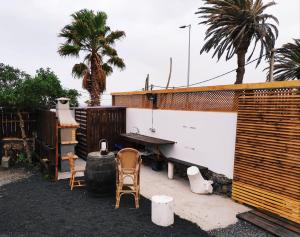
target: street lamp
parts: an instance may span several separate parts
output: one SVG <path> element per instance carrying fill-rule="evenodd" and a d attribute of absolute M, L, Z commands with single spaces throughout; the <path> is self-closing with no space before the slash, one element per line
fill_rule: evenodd
<path fill-rule="evenodd" d="M 187 25 L 185 25 L 178 27 L 182 29 L 183 29 L 188 27 L 189 29 L 189 36 L 188 51 L 188 63 L 187 78 L 187 87 L 189 87 L 190 71 L 190 40 L 191 28 L 191 24 Z"/>

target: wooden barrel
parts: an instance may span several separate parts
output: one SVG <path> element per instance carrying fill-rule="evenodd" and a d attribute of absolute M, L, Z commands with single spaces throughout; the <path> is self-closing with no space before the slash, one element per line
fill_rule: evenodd
<path fill-rule="evenodd" d="M 109 153 L 106 155 L 100 155 L 100 152 L 92 152 L 88 154 L 86 165 L 85 175 L 87 190 L 94 195 L 98 196 L 102 196 L 111 195 L 115 193 L 116 181 L 116 172 L 115 157 L 113 152 Z"/>

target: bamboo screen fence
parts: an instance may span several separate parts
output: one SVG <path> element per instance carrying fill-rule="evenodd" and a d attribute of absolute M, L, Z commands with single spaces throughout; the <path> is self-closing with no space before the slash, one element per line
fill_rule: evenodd
<path fill-rule="evenodd" d="M 287 82 L 277 82 L 223 86 L 154 91 L 118 93 L 113 93 L 113 101 L 114 105 L 138 108 L 153 108 L 147 97 L 150 94 L 157 94 L 157 102 L 152 104 L 154 109 L 227 112 L 234 112 L 238 113 L 237 125 L 236 144 L 232 198 L 236 201 L 272 212 L 300 224 L 300 98 L 300 81 L 289 81 Z"/>

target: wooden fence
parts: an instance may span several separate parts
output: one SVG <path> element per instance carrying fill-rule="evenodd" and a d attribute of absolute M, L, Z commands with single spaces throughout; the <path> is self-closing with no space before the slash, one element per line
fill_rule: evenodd
<path fill-rule="evenodd" d="M 299 89 L 282 88 L 273 90 L 248 91 L 239 97 L 236 145 L 234 173 L 232 196 L 234 200 L 269 211 L 296 222 L 300 224 L 300 93 Z"/>
<path fill-rule="evenodd" d="M 76 152 L 79 157 L 86 159 L 88 153 L 90 152 L 99 150 L 99 145 L 98 143 L 100 139 L 107 139 L 109 143 L 109 149 L 112 150 L 114 149 L 114 144 L 119 143 L 119 135 L 126 132 L 126 109 L 122 107 L 90 107 L 86 108 L 79 108 L 75 109 L 75 117 L 76 121 L 81 125 L 77 130 L 77 139 L 78 143 L 76 147 Z"/>
<path fill-rule="evenodd" d="M 55 176 L 57 179 L 58 167 L 58 124 L 55 112 L 47 111 L 39 111 L 37 114 L 36 130 L 37 136 L 36 134 L 35 152 L 39 155 L 40 159 L 46 159 L 49 171 L 51 176 Z"/>
<path fill-rule="evenodd" d="M 299 86 L 299 82 L 295 81 L 289 81 L 287 82 L 259 83 L 234 85 L 214 86 L 174 89 L 162 90 L 142 91 L 126 92 L 112 93 L 112 101 L 114 106 L 124 106 L 130 108 L 151 108 L 165 110 L 203 111 L 224 112 L 238 112 L 238 96 L 248 90 L 256 89 L 259 90 L 269 90 L 277 88 L 295 87 Z M 150 99 L 151 97 L 155 99 L 153 104 Z"/>
<path fill-rule="evenodd" d="M 21 138 L 21 134 L 19 118 L 15 110 L 0 109 L 0 140 L 4 138 Z M 34 137 L 34 134 L 36 130 L 36 113 L 32 112 L 26 112 L 22 111 L 21 113 L 24 121 L 25 131 L 28 138 Z"/>

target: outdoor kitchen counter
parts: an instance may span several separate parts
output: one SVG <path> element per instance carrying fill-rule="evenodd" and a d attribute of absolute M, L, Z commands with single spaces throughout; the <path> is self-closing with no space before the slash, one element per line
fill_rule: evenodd
<path fill-rule="evenodd" d="M 161 156 L 160 146 L 165 145 L 172 145 L 176 143 L 177 142 L 173 141 L 162 139 L 144 135 L 133 133 L 127 133 L 125 134 L 120 134 L 121 138 L 134 143 L 144 145 L 150 145 L 155 147 L 156 153 L 157 154 L 155 167 L 152 168 L 155 170 L 160 170 L 160 164 L 159 164 L 161 160 L 160 156 Z"/>
<path fill-rule="evenodd" d="M 174 144 L 175 142 L 176 141 L 172 141 L 158 138 L 144 135 L 133 133 L 128 133 L 124 134 L 121 134 L 120 136 L 125 139 L 139 144 L 146 145 L 154 145 L 158 146 L 161 145 Z"/>

